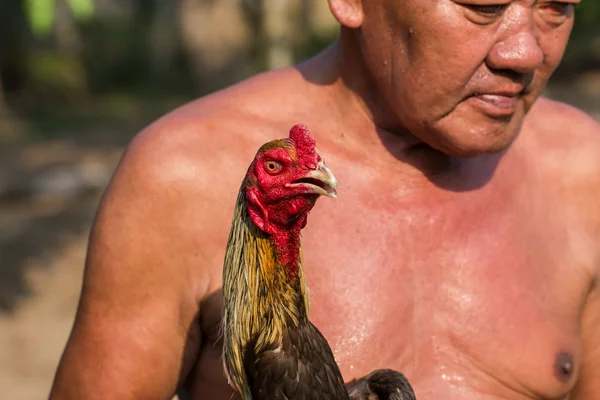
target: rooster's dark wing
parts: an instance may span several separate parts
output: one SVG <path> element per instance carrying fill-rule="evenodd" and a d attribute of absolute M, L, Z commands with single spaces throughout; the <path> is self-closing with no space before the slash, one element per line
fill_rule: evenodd
<path fill-rule="evenodd" d="M 310 321 L 306 320 L 297 327 L 291 326 L 284 331 L 282 342 L 271 344 L 259 354 L 254 354 L 254 341 L 247 346 L 245 368 L 249 384 L 254 400 L 280 399 L 333 400 L 343 400 L 348 399 L 348 394 L 340 372 L 331 350 L 326 340 L 317 328 Z"/>
<path fill-rule="evenodd" d="M 413 390 L 407 378 L 401 373 L 397 371 L 389 369 L 380 369 L 372 372 L 368 375 L 360 379 L 348 383 L 348 392 L 351 400 L 415 400 L 416 398 Z"/>

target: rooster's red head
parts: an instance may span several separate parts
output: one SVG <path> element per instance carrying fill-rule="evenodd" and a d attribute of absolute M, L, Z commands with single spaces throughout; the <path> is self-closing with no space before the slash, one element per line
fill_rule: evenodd
<path fill-rule="evenodd" d="M 271 235 L 276 235 L 281 231 L 298 230 L 303 228 L 306 223 L 306 217 L 320 195 L 331 197 L 336 197 L 336 191 L 337 181 L 330 169 L 326 166 L 316 149 L 314 140 L 307 129 L 301 125 L 294 125 L 289 132 L 289 138 L 271 141 L 262 146 L 258 151 L 248 171 L 245 182 L 247 207 L 251 218 L 258 228 Z"/>

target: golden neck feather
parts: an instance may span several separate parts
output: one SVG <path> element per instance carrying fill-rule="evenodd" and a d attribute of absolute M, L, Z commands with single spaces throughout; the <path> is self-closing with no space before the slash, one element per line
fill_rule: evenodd
<path fill-rule="evenodd" d="M 243 363 L 243 356 L 247 343 L 255 339 L 255 352 L 259 353 L 266 345 L 281 342 L 283 329 L 287 326 L 297 325 L 308 316 L 308 296 L 306 284 L 301 265 L 301 254 L 298 261 L 297 275 L 291 280 L 285 268 L 278 263 L 275 249 L 269 236 L 259 229 L 252 221 L 247 211 L 244 193 L 245 186 L 243 184 L 235 205 L 233 220 L 225 256 L 223 274 L 223 361 L 229 381 L 241 394 L 243 398 L 250 398 Z"/>

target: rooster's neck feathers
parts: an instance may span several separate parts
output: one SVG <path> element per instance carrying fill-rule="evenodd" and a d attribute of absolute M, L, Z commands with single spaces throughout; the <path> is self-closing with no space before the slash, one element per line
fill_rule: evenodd
<path fill-rule="evenodd" d="M 223 276 L 223 305 L 224 353 L 231 355 L 225 359 L 225 369 L 231 384 L 235 387 L 246 397 L 248 389 L 243 363 L 243 357 L 246 344 L 253 342 L 257 354 L 268 345 L 281 342 L 284 328 L 292 325 L 296 326 L 308 317 L 308 297 L 306 285 L 301 266 L 301 252 L 299 247 L 296 274 L 289 275 L 288 268 L 281 265 L 273 238 L 262 231 L 252 222 L 246 206 L 244 186 L 243 184 L 235 205 L 233 220 L 225 256 Z"/>

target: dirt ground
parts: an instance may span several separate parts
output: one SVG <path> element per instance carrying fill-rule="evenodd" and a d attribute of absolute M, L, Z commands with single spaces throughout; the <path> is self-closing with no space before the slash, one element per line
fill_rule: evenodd
<path fill-rule="evenodd" d="M 0 153 L 0 398 L 30 400 L 47 398 L 57 364 L 71 328 L 80 290 L 88 233 L 101 193 L 118 161 L 124 145 L 135 131 L 129 128 L 123 135 L 100 135 L 101 140 L 74 141 L 64 138 L 37 143 L 14 146 L 3 144 Z M 576 85 L 556 86 L 548 91 L 549 95 L 580 106 L 600 120 L 600 77 L 588 76 Z"/>
<path fill-rule="evenodd" d="M 61 193 L 47 193 L 28 201 L 0 203 L 0 399 L 42 399 L 47 398 L 55 370 L 73 321 L 80 289 L 89 228 L 100 197 L 100 189 L 104 184 L 95 191 L 65 194 L 65 187 L 60 188 Z M 109 175 L 114 168 L 120 149 L 114 149 L 111 160 L 107 153 L 105 175 Z"/>

